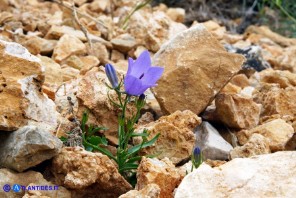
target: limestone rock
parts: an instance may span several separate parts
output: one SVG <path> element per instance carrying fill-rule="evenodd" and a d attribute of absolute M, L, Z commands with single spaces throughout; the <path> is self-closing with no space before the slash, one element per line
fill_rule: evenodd
<path fill-rule="evenodd" d="M 104 12 L 109 10 L 110 13 L 110 11 L 111 1 L 107 0 L 96 0 L 92 2 L 89 6 L 90 10 L 92 10 L 94 12 Z"/>
<path fill-rule="evenodd" d="M 296 86 L 296 74 L 288 71 L 284 71 L 269 69 L 268 69 L 261 72 L 257 75 L 252 78 L 253 81 L 257 80 L 258 81 L 261 83 L 278 84 L 281 88 L 294 87 Z"/>
<path fill-rule="evenodd" d="M 126 59 L 124 58 L 124 54 L 116 50 L 112 50 L 111 57 L 111 61 L 115 62 L 115 63 L 121 60 L 122 60 Z"/>
<path fill-rule="evenodd" d="M 143 157 L 138 168 L 137 177 L 137 183 L 136 188 L 137 190 L 141 190 L 145 188 L 147 188 L 148 185 L 152 184 L 156 184 L 158 185 L 160 189 L 160 193 L 159 198 L 168 198 L 173 197 L 173 193 L 175 188 L 179 185 L 183 177 L 168 158 L 165 158 L 162 160 L 147 158 Z"/>
<path fill-rule="evenodd" d="M 109 58 L 109 54 L 107 49 L 105 45 L 102 44 L 97 42 L 98 43 L 93 43 L 93 53 L 94 53 L 93 55 L 97 57 L 102 64 L 108 63 Z"/>
<path fill-rule="evenodd" d="M 24 47 L 26 47 L 30 52 L 31 53 L 35 55 L 41 54 L 44 55 L 48 55 L 52 53 L 54 49 L 55 45 L 56 47 L 57 41 L 55 40 L 49 40 L 38 37 L 30 37 L 24 44 L 23 42 Z"/>
<path fill-rule="evenodd" d="M 148 131 L 149 135 L 148 139 L 151 139 L 160 132 L 160 135 L 155 144 L 149 147 L 145 148 L 141 150 L 141 154 L 145 155 L 159 153 L 156 158 L 162 159 L 166 157 L 170 159 L 174 164 L 176 164 L 183 160 L 187 158 L 191 155 L 194 145 L 195 139 L 193 129 L 201 123 L 201 119 L 191 111 L 187 110 L 182 112 L 181 111 L 177 111 L 171 115 L 162 117 L 158 120 L 145 125 L 140 126 L 134 130 L 140 133 L 145 129 L 149 130 Z M 140 138 L 134 138 L 134 144 L 139 144 L 143 140 Z"/>
<path fill-rule="evenodd" d="M 66 66 L 68 65 L 63 65 L 61 70 L 61 74 L 64 82 L 69 81 L 78 77 L 80 73 L 80 71 L 79 70 L 72 67 Z"/>
<path fill-rule="evenodd" d="M 86 53 L 86 47 L 79 39 L 74 36 L 66 34 L 60 38 L 55 48 L 54 47 L 53 58 L 54 60 L 59 63 L 72 55 L 78 55 Z"/>
<path fill-rule="evenodd" d="M 99 66 L 100 62 L 98 58 L 94 56 L 90 55 L 89 56 L 81 57 L 80 59 L 83 63 L 84 65 L 82 69 L 80 70 L 80 74 L 83 75 L 88 71 L 92 69 L 94 67 Z"/>
<path fill-rule="evenodd" d="M 114 49 L 116 49 L 124 53 L 125 52 L 127 52 L 135 47 L 137 43 L 136 42 L 135 38 L 132 35 L 128 34 L 123 34 L 111 40 L 112 46 L 113 44 Z"/>
<path fill-rule="evenodd" d="M 271 31 L 267 26 L 259 26 L 261 27 L 254 26 L 252 25 L 247 28 L 245 32 L 246 36 L 248 33 L 249 35 L 253 34 L 257 34 L 263 37 L 271 39 L 271 40 L 280 45 L 284 47 L 296 45 L 296 39 L 291 38 L 287 38 L 281 35 Z"/>
<path fill-rule="evenodd" d="M 229 153 L 233 148 L 228 142 L 224 140 L 222 136 L 219 133 L 211 124 L 207 122 L 203 122 L 200 126 L 195 129 L 196 139 L 196 145 L 200 148 L 205 159 L 220 160 L 227 160 L 229 157 Z"/>
<path fill-rule="evenodd" d="M 176 191 L 175 198 L 207 197 L 281 197 L 294 198 L 296 191 L 295 187 L 296 181 L 295 182 L 296 168 L 295 170 L 296 162 L 296 152 L 292 151 L 287 152 L 279 152 L 272 154 L 261 155 L 250 158 L 237 158 L 217 168 L 212 168 L 206 165 L 202 165 L 193 172 L 188 174 L 184 179 Z"/>
<path fill-rule="evenodd" d="M 77 56 L 77 55 L 74 55 L 70 56 L 68 59 L 67 57 L 66 63 L 67 65 L 76 69 L 81 70 L 84 66 L 84 64 L 80 58 L 80 57 Z"/>
<path fill-rule="evenodd" d="M 57 127 L 57 118 L 58 114 L 55 110 L 55 104 L 43 94 L 41 89 L 44 79 L 44 68 L 40 64 L 40 59 L 30 54 L 25 48 L 18 44 L 10 42 L 0 41 L 0 61 L 1 65 L 0 80 L 0 123 L 0 130 L 10 131 L 15 130 L 29 123 L 34 123 L 40 125 L 42 125 L 52 131 Z"/>
<path fill-rule="evenodd" d="M 25 126 L 14 132 L 8 133 L 1 133 L 0 136 L 2 141 L 0 147 L 0 166 L 12 169 L 21 172 L 29 168 L 39 164 L 44 161 L 53 157 L 58 154 L 62 146 L 62 142 L 54 136 L 49 132 L 35 126 Z"/>
<path fill-rule="evenodd" d="M 279 114 L 282 116 L 288 116 L 286 115 L 295 116 L 296 114 L 296 103 L 294 102 L 296 97 L 296 87 L 292 87 L 282 88 L 274 84 L 263 84 L 261 87 L 257 88 L 256 92 L 254 94 L 254 101 L 257 103 L 262 104 L 262 116 L 270 116 L 275 114 Z"/>
<path fill-rule="evenodd" d="M 171 25 L 174 24 L 168 16 L 164 12 L 158 11 L 151 13 L 144 10 L 139 10 L 131 16 L 127 30 L 136 40 L 137 44 L 142 45 L 152 52 L 156 52 L 160 48 L 161 44 L 168 40 L 169 38 Z M 176 29 L 173 29 L 172 32 L 177 33 L 177 31 L 173 31 Z M 184 27 L 184 25 L 181 26 Z"/>
<path fill-rule="evenodd" d="M 48 34 L 44 37 L 47 39 L 56 39 L 56 40 L 60 39 L 63 35 L 68 34 L 76 37 L 83 41 L 87 41 L 86 40 L 85 36 L 82 31 L 78 30 L 75 30 L 74 28 L 67 26 L 57 26 L 53 25 L 47 33 Z"/>
<path fill-rule="evenodd" d="M 294 133 L 294 130 L 292 126 L 281 119 L 277 119 L 270 121 L 249 130 L 243 130 L 239 132 L 238 132 L 237 136 L 239 141 L 242 145 L 246 144 L 252 135 L 256 133 L 260 134 L 265 137 L 268 141 L 268 143 L 272 152 L 282 150 L 284 150 L 285 146 L 287 143 L 292 137 Z"/>
<path fill-rule="evenodd" d="M 56 40 L 60 39 L 63 35 L 67 34 L 73 36 L 77 38 L 83 42 L 86 42 L 87 40 L 83 32 L 79 30 L 75 30 L 74 28 L 67 26 L 62 26 L 52 25 L 50 29 L 48 31 L 45 37 L 47 39 L 56 39 Z M 101 43 L 109 47 L 113 46 L 111 44 L 111 43 L 98 36 L 93 36 L 95 35 L 91 34 L 89 36 L 92 42 L 96 43 L 97 42 Z"/>
<path fill-rule="evenodd" d="M 237 74 L 239 75 L 236 75 L 232 78 L 230 82 L 235 85 L 240 87 L 243 88 L 250 86 L 250 83 L 246 75 L 242 74 Z M 263 73 L 265 71 L 264 69 Z"/>
<path fill-rule="evenodd" d="M 156 184 L 149 184 L 141 190 L 132 190 L 120 196 L 119 198 L 159 198 L 160 190 L 159 186 Z"/>
<path fill-rule="evenodd" d="M 242 146 L 235 147 L 230 153 L 231 159 L 238 158 L 255 156 L 256 155 L 266 154 L 270 153 L 269 143 L 265 137 L 259 134 L 255 133 L 254 133 L 250 138 L 248 142 Z"/>
<path fill-rule="evenodd" d="M 63 79 L 61 73 L 62 71 L 60 65 L 51 59 L 45 56 L 39 56 L 41 63 L 45 68 L 45 79 L 44 83 L 42 87 L 43 88 L 43 92 L 47 94 L 50 99 L 54 100 L 55 96 L 56 89 L 63 83 Z"/>
<path fill-rule="evenodd" d="M 78 197 L 117 197 L 127 192 L 132 189 L 131 185 L 120 175 L 116 167 L 110 159 L 106 156 L 100 153 L 94 153 L 86 151 L 79 147 L 65 147 L 60 154 L 53 159 L 52 166 L 52 173 L 54 174 L 56 183 L 64 186 L 71 190 Z"/>
<path fill-rule="evenodd" d="M 296 48 L 294 44 L 293 46 L 292 46 L 285 48 L 284 49 L 281 55 L 277 56 L 275 56 L 276 60 L 279 64 L 279 69 L 286 70 L 288 70 L 294 73 L 296 73 L 296 56 L 295 58 Z"/>
<path fill-rule="evenodd" d="M 33 171 L 30 171 L 22 173 L 17 173 L 8 169 L 2 168 L 4 169 L 0 169 L 0 186 L 2 187 L 6 184 L 10 185 L 11 188 L 14 184 L 18 184 L 21 186 L 26 187 L 34 185 L 41 186 L 41 185 L 54 187 L 58 187 L 58 190 L 43 190 L 26 191 L 20 190 L 20 192 L 16 193 L 12 190 L 12 188 L 9 192 L 5 192 L 1 189 L 0 193 L 0 197 L 5 198 L 19 198 L 24 197 L 39 198 L 43 198 L 42 196 L 46 197 L 55 198 L 71 198 L 71 192 L 69 191 L 65 188 L 61 186 L 57 186 L 57 185 L 47 181 L 44 179 L 41 173 Z M 37 195 L 39 196 L 32 196 L 33 194 Z M 27 194 L 24 196 L 25 192 Z"/>
<path fill-rule="evenodd" d="M 153 65 L 164 66 L 165 70 L 163 76 L 158 82 L 158 86 L 152 89 L 163 110 L 168 113 L 171 113 L 177 110 L 183 110 L 187 109 L 192 111 L 197 114 L 203 111 L 213 99 L 214 97 L 220 90 L 240 68 L 244 60 L 242 56 L 226 52 L 222 45 L 207 31 L 203 25 L 197 25 L 181 33 L 164 45 L 162 47 L 154 56 L 153 61 Z"/>
<path fill-rule="evenodd" d="M 216 97 L 215 102 L 217 114 L 221 121 L 229 127 L 234 128 L 242 129 L 245 128 L 251 128 L 256 126 L 258 125 L 259 121 L 261 106 L 253 101 L 252 98 L 240 97 L 242 96 L 231 94 L 218 94 Z"/>
<path fill-rule="evenodd" d="M 71 107 L 76 115 L 78 107 L 78 102 L 76 96 L 78 89 L 79 79 L 75 79 L 64 83 L 64 85 L 60 87 L 57 91 L 55 95 L 55 102 L 57 111 L 61 114 L 62 117 L 70 117 L 74 115 L 71 115 Z M 69 99 L 73 105 L 73 107 L 71 104 L 70 106 Z"/>
<path fill-rule="evenodd" d="M 185 10 L 182 8 L 169 8 L 166 12 L 166 13 L 172 20 L 176 22 L 183 23 L 185 18 Z"/>

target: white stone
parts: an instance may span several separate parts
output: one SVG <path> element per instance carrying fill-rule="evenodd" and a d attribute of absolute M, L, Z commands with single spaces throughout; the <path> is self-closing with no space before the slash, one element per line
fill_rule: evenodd
<path fill-rule="evenodd" d="M 282 197 L 289 198 L 294 198 L 296 194 L 296 151 L 287 151 L 285 152 L 279 152 L 272 154 L 262 155 L 249 158 L 237 158 L 227 163 L 216 168 L 212 168 L 209 166 L 204 164 L 185 177 L 176 191 L 175 198 L 209 197 L 213 197 L 217 198 L 224 197 L 236 198 L 249 197 L 255 198 L 268 197 L 278 198 Z"/>
<path fill-rule="evenodd" d="M 222 136 L 219 133 L 211 124 L 207 122 L 203 122 L 200 126 L 197 127 L 195 131 L 196 137 L 196 144 L 202 151 L 202 153 L 205 159 L 220 160 L 225 160 L 229 158 L 229 153 L 233 148 L 228 142 L 224 140 Z"/>

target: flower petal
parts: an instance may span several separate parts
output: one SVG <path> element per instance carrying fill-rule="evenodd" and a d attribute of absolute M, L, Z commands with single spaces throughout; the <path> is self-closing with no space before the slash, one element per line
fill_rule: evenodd
<path fill-rule="evenodd" d="M 129 56 L 128 61 L 128 70 L 126 75 L 129 75 L 131 72 L 134 65 L 134 63 L 135 61 L 131 58 Z"/>
<path fill-rule="evenodd" d="M 139 94 L 139 91 L 140 93 L 142 87 L 142 83 L 140 79 L 137 78 L 130 75 L 127 75 L 124 79 L 124 86 L 125 92 L 129 94 L 129 95 L 140 95 L 141 93 Z"/>
<path fill-rule="evenodd" d="M 160 67 L 150 67 L 148 71 L 144 75 L 142 79 L 141 79 L 143 84 L 146 85 L 154 85 L 161 76 L 163 74 L 164 68 Z"/>
<path fill-rule="evenodd" d="M 151 61 L 149 52 L 146 49 L 145 51 L 141 53 L 141 54 L 138 58 L 132 65 L 131 69 L 130 74 L 131 75 L 135 77 L 140 78 L 140 76 L 144 73 L 146 73 L 151 66 Z M 129 63 L 130 65 L 130 62 Z"/>
<path fill-rule="evenodd" d="M 129 75 L 127 75 L 124 80 L 124 82 L 125 92 L 129 94 L 129 95 L 133 95 L 137 96 L 142 94 L 145 90 L 149 88 L 147 85 L 143 86 L 141 80 L 133 76 Z"/>

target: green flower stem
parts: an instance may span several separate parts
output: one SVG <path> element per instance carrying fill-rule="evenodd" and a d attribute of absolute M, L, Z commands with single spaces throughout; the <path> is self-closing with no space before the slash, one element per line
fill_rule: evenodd
<path fill-rule="evenodd" d="M 122 22 L 121 27 L 125 30 L 127 27 L 127 25 L 126 25 L 131 16 L 138 10 L 142 8 L 152 1 L 153 0 L 146 0 L 142 2 L 141 3 L 136 5 L 133 9 L 124 19 L 123 24 Z"/>

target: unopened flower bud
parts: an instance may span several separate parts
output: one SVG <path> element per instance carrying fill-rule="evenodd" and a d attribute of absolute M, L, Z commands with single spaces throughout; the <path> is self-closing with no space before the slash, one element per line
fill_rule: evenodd
<path fill-rule="evenodd" d="M 118 86 L 118 79 L 117 77 L 115 68 L 110 64 L 106 64 L 105 67 L 105 71 L 109 81 L 111 84 L 113 88 L 117 88 Z"/>
<path fill-rule="evenodd" d="M 144 99 L 145 101 L 145 96 L 146 98 L 145 94 L 141 94 L 139 97 L 139 100 L 143 101 Z"/>
<path fill-rule="evenodd" d="M 193 151 L 192 156 L 192 169 L 193 167 L 197 168 L 202 164 L 203 160 L 202 153 L 199 147 L 197 146 L 196 146 Z"/>

